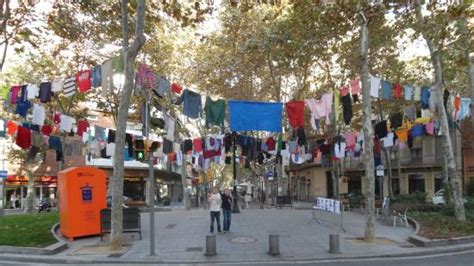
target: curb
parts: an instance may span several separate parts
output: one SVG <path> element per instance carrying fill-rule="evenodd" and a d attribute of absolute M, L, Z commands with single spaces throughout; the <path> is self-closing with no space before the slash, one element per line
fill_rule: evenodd
<path fill-rule="evenodd" d="M 71 263 L 76 264 L 153 264 L 209 264 L 241 264 L 245 263 L 249 264 L 256 263 L 272 263 L 296 262 L 305 263 L 327 261 L 329 262 L 345 260 L 353 262 L 354 261 L 370 259 L 395 258 L 406 258 L 422 256 L 446 254 L 474 250 L 474 245 L 469 245 L 467 246 L 453 246 L 446 248 L 436 248 L 408 253 L 403 253 L 385 254 L 365 256 L 351 256 L 337 255 L 330 257 L 296 259 L 293 257 L 283 257 L 277 258 L 269 256 L 267 259 L 233 261 L 220 260 L 220 258 L 208 260 L 203 259 L 202 261 L 169 261 L 163 260 L 158 256 L 154 258 L 132 259 L 115 259 L 97 258 L 89 260 L 82 258 L 57 258 L 50 256 L 39 256 L 31 257 L 7 255 L 0 254 L 0 260 L 16 262 L 32 263 L 65 264 Z"/>
<path fill-rule="evenodd" d="M 408 241 L 413 244 L 420 247 L 434 247 L 449 246 L 454 245 L 469 244 L 474 243 L 474 236 L 470 236 L 458 237 L 447 239 L 430 239 L 417 235 L 421 229 L 421 227 L 417 221 L 412 218 L 408 217 L 409 222 L 415 226 L 415 232 L 409 236 Z"/>
<path fill-rule="evenodd" d="M 50 231 L 51 233 L 57 241 L 57 242 L 47 247 L 43 248 L 28 247 L 6 246 L 0 246 L 0 253 L 14 253 L 18 254 L 41 255 L 53 255 L 58 253 L 64 250 L 68 247 L 67 243 L 61 239 L 56 235 L 56 231 L 59 227 L 59 222 L 52 227 Z"/>

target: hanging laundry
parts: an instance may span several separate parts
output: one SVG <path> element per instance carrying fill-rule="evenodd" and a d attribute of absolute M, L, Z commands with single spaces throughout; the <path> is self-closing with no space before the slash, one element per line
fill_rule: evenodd
<path fill-rule="evenodd" d="M 306 137 L 304 127 L 301 127 L 296 130 L 297 142 L 299 146 L 302 146 L 306 144 Z"/>
<path fill-rule="evenodd" d="M 6 133 L 6 129 L 5 126 L 6 122 L 2 119 L 0 119 L 0 137 L 5 137 Z"/>
<path fill-rule="evenodd" d="M 380 122 L 375 125 L 375 134 L 379 139 L 386 137 L 388 132 L 387 127 L 387 121 L 385 120 Z"/>
<path fill-rule="evenodd" d="M 74 118 L 73 118 L 69 116 L 61 114 L 63 115 L 61 115 L 60 130 L 61 130 L 68 133 L 72 130 L 72 126 L 74 122 Z"/>
<path fill-rule="evenodd" d="M 471 102 L 471 98 L 461 98 L 460 101 L 459 119 L 459 120 L 463 120 L 468 118 L 471 116 L 470 107 Z"/>
<path fill-rule="evenodd" d="M 37 85 L 33 84 L 28 84 L 27 87 L 27 99 L 30 100 L 37 98 L 39 95 L 39 87 Z"/>
<path fill-rule="evenodd" d="M 281 132 L 282 124 L 282 103 L 261 102 L 243 101 L 229 100 L 230 124 L 231 131 L 246 131 L 257 130 L 275 132 Z"/>
<path fill-rule="evenodd" d="M 40 84 L 39 94 L 40 102 L 42 103 L 46 103 L 51 101 L 52 92 L 51 87 L 51 82 L 44 82 Z"/>
<path fill-rule="evenodd" d="M 381 139 L 382 143 L 384 148 L 388 148 L 394 146 L 395 138 L 395 137 L 394 133 L 390 132 L 389 132 L 386 137 Z"/>
<path fill-rule="evenodd" d="M 373 140 L 373 150 L 374 156 L 380 157 L 381 155 L 381 150 L 382 148 L 380 139 L 377 137 L 376 136 Z"/>
<path fill-rule="evenodd" d="M 361 90 L 360 79 L 356 79 L 352 81 L 350 81 L 351 94 L 353 95 L 356 95 L 360 93 Z"/>
<path fill-rule="evenodd" d="M 37 125 L 42 126 L 44 125 L 44 121 L 46 116 L 44 107 L 38 104 L 34 104 L 33 109 L 33 114 L 32 123 Z"/>
<path fill-rule="evenodd" d="M 20 95 L 18 99 L 16 100 L 19 102 L 23 102 L 27 100 L 27 85 L 22 85 L 20 91 Z"/>
<path fill-rule="evenodd" d="M 183 89 L 182 88 L 178 83 L 172 83 L 171 87 L 171 91 L 177 94 L 180 94 Z"/>
<path fill-rule="evenodd" d="M 102 69 L 100 65 L 96 65 L 98 66 L 93 67 L 91 71 L 92 86 L 96 88 L 100 86 L 101 86 L 102 80 Z"/>
<path fill-rule="evenodd" d="M 342 86 L 339 90 L 340 96 L 342 96 L 340 97 L 345 96 L 349 94 L 349 87 L 345 86 Z"/>
<path fill-rule="evenodd" d="M 416 101 L 420 101 L 421 99 L 421 87 L 417 86 L 416 85 L 414 92 L 413 100 Z"/>
<path fill-rule="evenodd" d="M 166 138 L 171 141 L 174 141 L 175 137 L 174 138 L 175 132 L 175 119 L 173 118 L 169 115 L 165 113 L 162 115 L 164 116 L 165 124 Z"/>
<path fill-rule="evenodd" d="M 181 96 L 175 104 L 179 105 L 184 102 L 184 104 L 183 113 L 190 118 L 191 118 L 195 119 L 200 117 L 201 115 L 202 106 L 201 99 L 201 95 L 198 93 L 185 89 L 182 94 Z"/>
<path fill-rule="evenodd" d="M 414 121 L 416 117 L 416 107 L 412 104 L 411 104 L 404 107 L 404 113 L 406 117 L 407 117 L 409 121 Z"/>
<path fill-rule="evenodd" d="M 336 125 L 338 123 L 340 116 L 340 95 L 338 90 L 335 90 L 334 97 L 333 102 L 334 100 L 334 113 Z"/>
<path fill-rule="evenodd" d="M 447 106 L 448 100 L 450 96 L 450 94 L 448 90 L 446 89 L 445 88 L 443 96 L 443 100 L 444 106 L 446 109 L 447 111 Z"/>
<path fill-rule="evenodd" d="M 50 149 L 53 149 L 57 151 L 62 151 L 62 143 L 60 138 L 56 136 L 50 136 L 48 140 L 48 144 Z"/>
<path fill-rule="evenodd" d="M 357 135 L 353 132 L 349 132 L 345 134 L 344 137 L 347 149 L 353 149 L 355 147 Z"/>
<path fill-rule="evenodd" d="M 350 125 L 350 121 L 351 121 L 353 115 L 352 108 L 351 96 L 348 93 L 346 96 L 342 96 L 341 98 L 341 102 L 343 107 L 343 115 L 344 121 L 346 125 Z"/>
<path fill-rule="evenodd" d="M 45 125 L 41 127 L 41 132 L 43 135 L 50 136 L 53 130 L 52 126 L 48 125 Z"/>
<path fill-rule="evenodd" d="M 19 115 L 26 118 L 28 111 L 32 106 L 31 103 L 32 102 L 26 101 L 22 102 L 17 102 L 16 107 L 16 114 L 20 114 Z"/>
<path fill-rule="evenodd" d="M 113 91 L 114 87 L 113 78 L 114 73 L 113 68 L 112 59 L 109 59 L 104 62 L 101 67 L 101 88 L 102 86 L 101 96 L 105 98 L 107 97 L 109 91 Z"/>
<path fill-rule="evenodd" d="M 112 58 L 111 59 L 113 71 L 113 73 L 123 73 L 125 69 L 125 67 L 123 57 L 122 55 L 118 55 Z"/>
<path fill-rule="evenodd" d="M 224 99 L 219 99 L 215 101 L 213 101 L 209 96 L 207 97 L 206 98 L 205 108 L 206 116 L 206 128 L 210 128 L 210 125 L 215 125 L 221 127 L 222 131 L 224 128 L 224 121 L 225 117 L 226 103 Z"/>
<path fill-rule="evenodd" d="M 299 127 L 303 127 L 304 125 L 304 101 L 294 100 L 290 101 L 285 104 L 287 115 L 288 115 L 289 123 L 293 128 Z"/>
<path fill-rule="evenodd" d="M 213 157 L 220 156 L 221 154 L 222 143 L 222 139 L 214 138 L 208 136 L 208 137 L 205 138 L 205 147 L 203 153 L 204 159 L 212 158 Z"/>
<path fill-rule="evenodd" d="M 323 110 L 325 110 L 326 122 L 327 126 L 328 125 L 331 123 L 330 118 L 330 114 L 332 113 L 333 97 L 333 93 L 325 93 L 321 98 L 321 103 L 322 103 L 324 107 Z"/>
<path fill-rule="evenodd" d="M 423 136 L 425 133 L 425 125 L 421 124 L 417 124 L 413 126 L 410 131 L 410 136 L 413 138 L 420 136 Z"/>
<path fill-rule="evenodd" d="M 268 149 L 268 151 L 272 151 L 276 149 L 276 142 L 273 136 L 271 137 L 270 137 L 266 140 L 266 144 Z"/>
<path fill-rule="evenodd" d="M 30 127 L 31 131 L 40 132 L 40 128 L 39 125 L 31 124 Z"/>
<path fill-rule="evenodd" d="M 161 76 L 160 76 L 156 84 L 154 91 L 158 96 L 163 98 L 164 97 L 169 93 L 171 84 L 170 83 L 165 77 Z"/>
<path fill-rule="evenodd" d="M 393 96 L 397 99 L 401 99 L 402 97 L 403 88 L 401 84 L 397 83 L 394 83 L 396 84 L 393 84 Z"/>
<path fill-rule="evenodd" d="M 19 85 L 14 85 L 16 86 L 12 86 L 10 90 L 10 102 L 12 105 L 16 104 L 19 92 L 20 92 L 21 88 L 21 86 Z"/>
<path fill-rule="evenodd" d="M 402 126 L 403 119 L 403 115 L 400 113 L 396 113 L 396 114 L 390 117 L 390 122 L 391 126 L 389 126 L 393 129 L 396 129 Z"/>
<path fill-rule="evenodd" d="M 421 117 L 416 119 L 415 119 L 414 123 L 426 124 L 427 123 L 431 120 L 431 117 Z"/>
<path fill-rule="evenodd" d="M 321 101 L 320 101 L 313 98 L 309 99 L 306 99 L 305 102 L 306 106 L 310 109 L 311 115 L 310 123 L 313 129 L 315 130 L 319 130 L 319 122 L 320 118 L 325 117 L 326 113 L 325 104 Z"/>
<path fill-rule="evenodd" d="M 56 112 L 53 112 L 52 116 L 52 120 L 54 124 L 59 124 L 61 120 L 61 114 L 59 112 L 55 111 Z"/>
<path fill-rule="evenodd" d="M 151 67 L 145 64 L 141 64 L 138 66 L 138 70 L 136 76 L 136 84 L 135 82 L 136 87 L 148 89 L 154 89 L 156 86 L 157 78 L 154 72 L 151 68 Z"/>
<path fill-rule="evenodd" d="M 7 124 L 7 135 L 13 136 L 13 135 L 17 133 L 18 129 L 18 124 L 13 121 L 8 121 Z"/>
<path fill-rule="evenodd" d="M 201 152 L 203 150 L 202 145 L 202 139 L 200 138 L 196 138 L 194 139 L 193 140 L 193 151 L 196 152 Z"/>
<path fill-rule="evenodd" d="M 64 85 L 63 90 L 64 96 L 69 97 L 73 96 L 76 92 L 76 82 L 74 77 L 69 77 L 64 80 Z"/>
<path fill-rule="evenodd" d="M 404 88 L 404 96 L 405 100 L 410 101 L 412 100 L 414 90 L 413 86 L 409 85 L 405 85 Z"/>
<path fill-rule="evenodd" d="M 91 83 L 91 71 L 89 70 L 82 70 L 77 73 L 75 77 L 77 85 L 79 89 L 79 92 L 83 93 L 91 89 L 92 84 Z"/>
<path fill-rule="evenodd" d="M 453 107 L 454 105 L 453 115 L 452 113 L 453 120 L 457 120 L 459 111 L 460 109 L 461 98 L 460 97 L 458 93 L 454 98 L 454 103 Z"/>
<path fill-rule="evenodd" d="M 408 141 L 408 135 L 409 129 L 407 128 L 400 128 L 396 130 L 395 129 L 395 133 L 399 141 L 406 142 Z"/>
<path fill-rule="evenodd" d="M 434 121 L 430 121 L 432 122 L 428 122 L 425 126 L 426 133 L 429 135 L 434 135 L 435 131 L 434 133 L 435 129 L 435 125 Z"/>
<path fill-rule="evenodd" d="M 31 146 L 31 133 L 30 129 L 22 126 L 18 126 L 18 129 L 15 143 L 20 147 L 24 149 L 29 149 Z"/>
<path fill-rule="evenodd" d="M 37 147 L 41 147 L 45 145 L 46 145 L 45 139 L 41 133 L 37 132 L 31 131 L 31 145 Z"/>
<path fill-rule="evenodd" d="M 338 142 L 334 144 L 334 155 L 335 157 L 340 159 L 345 157 L 346 143 L 342 142 Z"/>
<path fill-rule="evenodd" d="M 383 99 L 387 100 L 391 100 L 392 98 L 392 86 L 393 86 L 391 82 L 383 80 L 381 80 L 382 95 Z"/>
<path fill-rule="evenodd" d="M 85 132 L 87 132 L 87 130 L 89 127 L 89 123 L 87 121 L 83 120 L 78 120 L 77 123 L 77 135 L 82 137 Z M 110 131 L 109 134 L 110 136 Z"/>
<path fill-rule="evenodd" d="M 427 109 L 429 108 L 430 96 L 430 88 L 425 86 L 421 88 L 421 101 L 422 107 L 423 109 Z"/>
<path fill-rule="evenodd" d="M 64 83 L 64 79 L 60 78 L 55 78 L 51 83 L 51 88 L 52 92 L 57 93 L 61 92 L 63 89 Z"/>
<path fill-rule="evenodd" d="M 379 90 L 381 82 L 381 79 L 377 77 L 373 76 L 370 76 L 370 96 L 372 97 L 379 98 Z"/>

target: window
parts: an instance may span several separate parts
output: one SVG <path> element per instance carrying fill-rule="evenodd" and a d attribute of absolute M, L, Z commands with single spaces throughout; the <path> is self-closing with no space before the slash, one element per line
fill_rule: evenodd
<path fill-rule="evenodd" d="M 399 195 L 400 193 L 400 182 L 398 177 L 392 177 L 391 183 L 392 187 L 392 191 L 394 195 Z"/>
<path fill-rule="evenodd" d="M 420 192 L 425 192 L 425 179 L 423 175 L 421 174 L 410 174 L 408 175 L 409 183 L 409 194 Z"/>
<path fill-rule="evenodd" d="M 87 119 L 90 121 L 98 121 L 99 119 L 98 120 L 98 115 L 90 114 L 89 114 Z"/>
<path fill-rule="evenodd" d="M 444 182 L 443 181 L 442 175 L 440 172 L 439 174 L 435 174 L 434 177 L 434 193 L 435 193 L 440 190 L 443 189 Z"/>

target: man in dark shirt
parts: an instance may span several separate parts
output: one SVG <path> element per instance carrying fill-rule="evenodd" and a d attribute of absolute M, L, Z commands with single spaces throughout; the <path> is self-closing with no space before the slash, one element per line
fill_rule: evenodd
<path fill-rule="evenodd" d="M 229 189 L 227 188 L 225 189 L 224 190 L 224 194 L 222 194 L 222 201 L 223 221 L 223 229 L 224 233 L 228 233 L 230 232 L 231 218 L 232 202 L 232 197 Z"/>

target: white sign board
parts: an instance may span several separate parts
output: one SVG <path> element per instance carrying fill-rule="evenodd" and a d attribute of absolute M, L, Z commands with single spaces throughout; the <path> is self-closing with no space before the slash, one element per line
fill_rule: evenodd
<path fill-rule="evenodd" d="M 324 198 L 318 197 L 314 200 L 313 207 L 314 209 L 321 210 L 325 211 L 339 214 L 340 213 L 341 205 L 340 201 Z"/>

